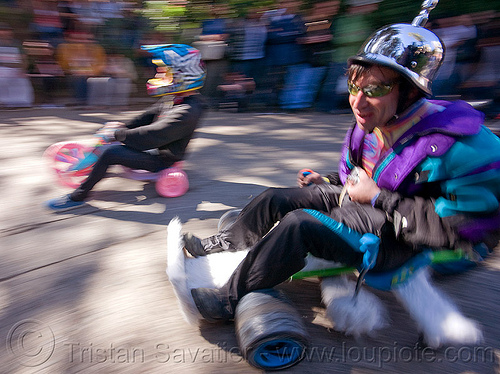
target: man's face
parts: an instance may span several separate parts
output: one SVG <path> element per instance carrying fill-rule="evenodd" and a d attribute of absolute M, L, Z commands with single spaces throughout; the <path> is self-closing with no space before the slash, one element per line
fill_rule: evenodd
<path fill-rule="evenodd" d="M 355 78 L 352 83 L 360 89 L 355 95 L 351 93 L 349 96 L 349 102 L 358 124 L 366 133 L 371 133 L 375 127 L 382 127 L 396 114 L 398 103 L 399 91 L 398 84 L 395 84 L 398 78 L 398 74 L 390 69 L 383 67 L 374 66 L 361 76 Z M 393 85 L 392 91 L 382 96 L 376 97 L 368 97 L 362 89 L 372 86 L 380 86 L 383 85 Z"/>

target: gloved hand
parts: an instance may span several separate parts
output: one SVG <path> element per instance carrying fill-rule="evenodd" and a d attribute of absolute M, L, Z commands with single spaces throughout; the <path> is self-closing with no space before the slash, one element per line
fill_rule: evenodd
<path fill-rule="evenodd" d="M 113 129 L 109 128 L 107 129 L 103 127 L 96 132 L 96 135 L 102 138 L 106 143 L 110 143 L 116 140 L 115 135 L 115 133 L 117 129 Z"/>
<path fill-rule="evenodd" d="M 374 267 L 378 255 L 380 240 L 375 234 L 367 233 L 362 236 L 359 240 L 360 245 L 359 250 L 360 252 L 364 253 L 363 258 L 363 269 L 370 269 Z"/>
<path fill-rule="evenodd" d="M 116 130 L 124 126 L 124 124 L 125 123 L 113 121 L 115 122 L 108 122 L 100 129 L 95 134 L 101 137 L 102 137 L 105 142 L 110 143 L 116 140 L 115 135 Z"/>

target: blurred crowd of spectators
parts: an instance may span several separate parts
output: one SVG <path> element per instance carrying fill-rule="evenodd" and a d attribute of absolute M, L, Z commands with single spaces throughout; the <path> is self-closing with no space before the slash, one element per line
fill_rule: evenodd
<path fill-rule="evenodd" d="M 290 110 L 311 109 L 328 112 L 345 111 L 348 107 L 346 78 L 347 58 L 357 53 L 362 44 L 376 28 L 373 15 L 379 8 L 382 0 L 348 0 L 341 3 L 337 0 L 316 2 L 308 9 L 304 10 L 302 2 L 297 0 L 280 1 L 280 9 L 255 9 L 242 18 L 235 20 L 224 16 L 230 11 L 222 5 L 214 9 L 213 17 L 205 22 L 200 36 L 194 43 L 201 51 L 206 60 L 210 80 L 205 90 L 213 101 L 213 106 L 236 104 L 239 110 L 246 110 L 252 106 L 277 107 Z M 477 13 L 431 20 L 427 26 L 435 31 L 442 39 L 446 47 L 446 57 L 441 70 L 435 81 L 434 99 L 465 99 L 471 101 L 492 116 L 500 114 L 500 65 L 496 63 L 500 55 L 500 19 L 498 10 Z"/>
<path fill-rule="evenodd" d="M 207 68 L 207 81 L 202 91 L 214 109 L 231 107 L 241 111 L 266 108 L 293 110 L 311 109 L 328 112 L 342 111 L 348 107 L 344 72 L 347 58 L 356 53 L 364 41 L 375 29 L 373 17 L 382 0 L 338 0 L 308 2 L 307 7 L 301 0 L 284 0 L 275 8 L 252 8 L 241 17 L 233 17 L 234 10 L 223 4 L 212 6 L 210 15 L 197 30 L 176 37 L 175 42 L 191 44 L 200 49 Z M 84 105 L 128 105 L 130 97 L 144 95 L 144 81 L 155 74 L 148 57 L 139 50 L 141 44 L 174 42 L 172 38 L 153 31 L 132 5 L 118 0 L 9 0 L 2 5 L 19 6 L 15 1 L 28 1 L 33 11 L 28 30 L 16 30 L 8 20 L 0 24 L 0 106 L 29 106 L 39 103 L 50 104 L 56 102 L 60 92 L 69 92 L 69 104 Z M 431 20 L 429 26 L 445 41 L 446 58 L 434 86 L 435 98 L 459 98 L 487 102 L 492 115 L 498 115 L 500 68 L 496 61 L 500 54 L 500 17 L 496 10 Z"/>
<path fill-rule="evenodd" d="M 134 94 L 139 77 L 140 66 L 136 64 L 143 63 L 140 46 L 145 28 L 141 24 L 143 18 L 127 3 L 113 0 L 99 1 L 75 0 L 19 0 L 2 3 L 4 10 L 0 28 L 0 107 L 27 107 L 39 104 L 53 105 L 62 102 L 67 105 L 88 106 L 103 106 L 128 105 L 130 97 Z M 14 19 L 17 10 L 29 6 L 29 20 L 24 23 L 25 27 Z M 12 13 L 11 20 L 8 13 Z"/>

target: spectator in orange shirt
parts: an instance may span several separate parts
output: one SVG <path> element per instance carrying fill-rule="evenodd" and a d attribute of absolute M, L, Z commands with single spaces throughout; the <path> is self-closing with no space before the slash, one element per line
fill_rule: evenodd
<path fill-rule="evenodd" d="M 78 105 L 84 105 L 87 98 L 87 78 L 102 76 L 106 65 L 106 54 L 104 48 L 95 42 L 91 35 L 85 32 L 73 32 L 65 35 L 66 41 L 58 46 L 56 53 L 58 62 L 70 80 L 73 87 L 75 98 Z"/>

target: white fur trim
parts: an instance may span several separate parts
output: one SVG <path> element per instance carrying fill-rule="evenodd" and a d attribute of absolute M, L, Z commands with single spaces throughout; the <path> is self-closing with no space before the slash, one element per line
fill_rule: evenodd
<path fill-rule="evenodd" d="M 387 326 L 387 311 L 381 300 L 365 288 L 361 288 L 356 298 L 353 298 L 355 287 L 355 282 L 348 280 L 346 276 L 330 277 L 322 279 L 321 285 L 323 301 L 326 306 L 326 313 L 328 318 L 333 322 L 335 330 L 343 332 L 347 335 L 351 335 L 358 337 L 364 334 L 372 335 L 378 330 Z"/>
<path fill-rule="evenodd" d="M 167 228 L 167 267 L 166 272 L 173 287 L 178 300 L 181 311 L 187 322 L 191 324 L 195 324 L 202 318 L 198 311 L 191 296 L 187 280 L 185 265 L 185 257 L 183 249 L 183 243 L 181 235 L 182 224 L 177 217 L 172 219 Z"/>
<path fill-rule="evenodd" d="M 176 217 L 170 221 L 167 231 L 167 267 L 166 272 L 173 287 L 178 300 L 181 311 L 186 321 L 191 324 L 197 324 L 202 317 L 199 313 L 195 305 L 191 295 L 191 289 L 201 287 L 218 288 L 225 284 L 233 272 L 246 255 L 248 251 L 230 252 L 222 252 L 196 258 L 188 257 L 185 255 L 184 246 L 181 233 L 182 227 L 181 221 Z"/>
<path fill-rule="evenodd" d="M 441 292 L 431 284 L 428 270 L 424 269 L 415 274 L 409 281 L 401 286 L 396 288 L 392 291 L 411 316 L 416 322 L 419 329 L 423 332 L 425 343 L 434 349 L 446 344 L 475 344 L 481 342 L 483 338 L 482 333 L 476 322 L 463 316 L 455 305 Z"/>
<path fill-rule="evenodd" d="M 330 261 L 312 256 L 311 254 L 308 254 L 305 259 L 306 264 L 302 270 L 300 271 L 306 271 L 319 270 L 337 268 L 344 266 L 340 263 L 334 262 L 335 261 Z"/>

